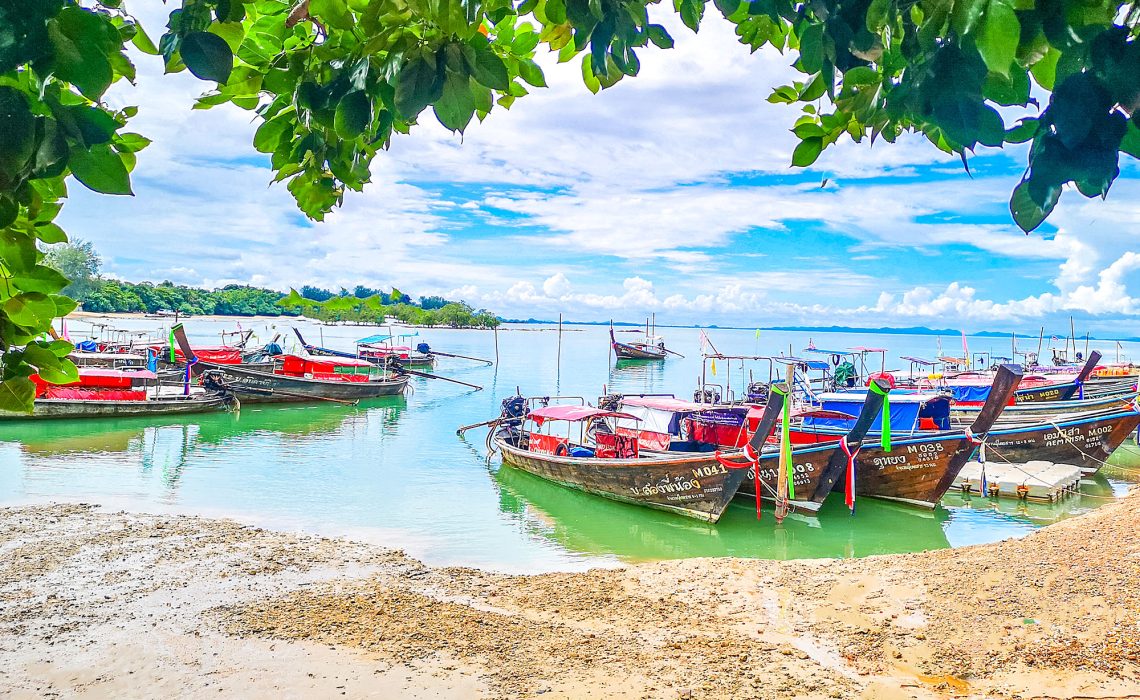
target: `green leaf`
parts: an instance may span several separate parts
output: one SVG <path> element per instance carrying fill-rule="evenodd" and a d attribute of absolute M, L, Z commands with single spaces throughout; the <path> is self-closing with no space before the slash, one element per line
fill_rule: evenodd
<path fill-rule="evenodd" d="M 345 0 L 309 0 L 309 11 L 311 15 L 317 17 L 325 24 L 340 29 L 349 30 L 353 28 L 354 22 Z"/>
<path fill-rule="evenodd" d="M 972 34 L 977 27 L 977 23 L 985 14 L 990 0 L 954 0 L 951 12 L 951 26 L 958 35 L 965 35 Z"/>
<path fill-rule="evenodd" d="M 1013 9 L 1008 0 L 989 0 L 988 10 L 985 14 L 980 33 L 977 39 L 977 47 L 989 71 L 1005 76 L 1009 74 L 1020 41 L 1021 25 Z"/>
<path fill-rule="evenodd" d="M 63 317 L 73 312 L 78 307 L 78 303 L 74 300 L 65 296 L 57 294 L 50 294 L 50 300 L 55 304 L 55 317 Z"/>
<path fill-rule="evenodd" d="M 86 150 L 77 148 L 72 150 L 68 164 L 73 174 L 78 181 L 93 191 L 107 194 L 132 195 L 128 171 L 119 155 L 106 145 L 99 145 Z"/>
<path fill-rule="evenodd" d="M 880 76 L 878 72 L 872 68 L 865 66 L 857 66 L 850 69 L 844 73 L 843 82 L 846 85 L 861 86 L 871 86 L 880 84 Z"/>
<path fill-rule="evenodd" d="M 228 79 L 233 69 L 234 54 L 226 41 L 217 35 L 209 32 L 200 31 L 190 33 L 183 37 L 180 50 L 182 60 L 193 75 L 203 80 L 211 80 L 224 85 Z"/>
<path fill-rule="evenodd" d="M 340 137 L 347 139 L 354 139 L 366 131 L 372 120 L 372 100 L 364 90 L 356 90 L 348 93 L 338 102 L 335 113 L 334 124 L 335 130 Z"/>
<path fill-rule="evenodd" d="M 1036 118 L 1026 118 L 1021 120 L 1018 124 L 1006 131 L 1005 141 L 1008 143 L 1023 143 L 1033 138 L 1036 134 L 1040 125 L 1040 121 Z"/>
<path fill-rule="evenodd" d="M 131 39 L 132 44 L 139 50 L 145 54 L 155 56 L 160 55 L 160 51 L 143 29 L 142 24 L 135 24 L 135 32 Z"/>
<path fill-rule="evenodd" d="M 812 74 L 818 73 L 822 70 L 824 57 L 823 50 L 823 24 L 815 23 L 807 26 L 803 31 L 800 37 L 800 62 L 805 73 Z"/>
<path fill-rule="evenodd" d="M 32 112 L 24 95 L 14 88 L 0 85 L 0 153 L 0 185 L 6 189 L 9 181 L 14 180 L 19 172 L 24 169 L 36 150 L 35 134 L 36 128 L 36 119 Z"/>
<path fill-rule="evenodd" d="M 115 149 L 120 152 L 137 152 L 142 150 L 152 142 L 149 138 L 136 133 L 128 133 L 117 134 L 114 140 Z"/>
<path fill-rule="evenodd" d="M 519 59 L 519 74 L 522 79 L 531 85 L 537 87 L 546 87 L 547 85 L 543 72 L 539 66 L 532 60 L 528 59 Z"/>
<path fill-rule="evenodd" d="M 66 233 L 57 225 L 50 222 L 39 223 L 34 226 L 32 231 L 36 238 L 44 243 L 49 244 L 64 243 L 68 241 Z"/>
<path fill-rule="evenodd" d="M 1128 120 L 1128 127 L 1122 140 L 1120 145 L 1119 150 L 1128 154 L 1136 158 L 1140 158 L 1140 127 L 1137 126 L 1134 118 Z"/>
<path fill-rule="evenodd" d="M 1052 46 L 1044 56 L 1031 66 L 1030 70 L 1034 78 L 1038 85 L 1047 90 L 1053 90 L 1055 85 L 1057 65 L 1062 53 Z"/>
<path fill-rule="evenodd" d="M 273 153 L 281 143 L 282 137 L 292 126 L 292 122 L 296 114 L 291 110 L 287 113 L 283 114 L 263 123 L 255 132 L 253 144 L 257 151 L 263 153 Z"/>
<path fill-rule="evenodd" d="M 1049 188 L 1049 195 L 1043 203 L 1036 202 L 1030 194 L 1029 180 L 1025 179 L 1015 189 L 1010 200 L 1010 211 L 1016 223 L 1024 232 L 1028 233 L 1036 229 L 1052 211 L 1060 197 L 1060 187 Z"/>
<path fill-rule="evenodd" d="M 0 382 L 0 410 L 25 413 L 31 413 L 33 409 L 36 390 L 35 384 L 29 379 L 22 377 L 17 377 Z"/>
<path fill-rule="evenodd" d="M 822 137 L 815 136 L 803 139 L 793 152 L 792 161 L 792 166 L 803 167 L 811 165 L 817 160 L 823 149 Z"/>
<path fill-rule="evenodd" d="M 434 62 L 429 62 L 422 57 L 411 60 L 399 73 L 394 97 L 396 109 L 407 120 L 413 120 L 426 107 L 440 98 L 443 90 L 443 82 L 440 78 Z"/>
<path fill-rule="evenodd" d="M 65 358 L 75 350 L 75 345 L 67 340 L 54 340 L 47 344 L 47 348 L 58 358 Z"/>
<path fill-rule="evenodd" d="M 54 268 L 37 264 L 31 270 L 12 276 L 12 283 L 21 290 L 27 292 L 38 292 L 48 294 L 57 293 L 69 284 L 69 280 Z"/>
<path fill-rule="evenodd" d="M 481 84 L 489 88 L 505 92 L 508 88 L 510 81 L 508 71 L 504 61 L 487 45 L 476 50 L 474 63 L 471 67 L 474 79 Z"/>
<path fill-rule="evenodd" d="M 29 344 L 25 347 L 23 360 L 27 363 L 36 367 L 38 376 L 46 382 L 54 384 L 68 384 L 78 382 L 79 378 L 77 367 L 69 360 L 60 358 L 48 348 L 39 344 Z"/>
<path fill-rule="evenodd" d="M 669 35 L 667 31 L 662 25 L 654 24 L 649 24 L 645 30 L 649 40 L 657 47 L 663 49 L 669 49 L 674 47 L 674 39 Z"/>
<path fill-rule="evenodd" d="M 56 316 L 56 305 L 47 294 L 35 292 L 29 292 L 16 295 L 5 301 L 0 307 L 14 324 L 39 330 L 47 327 Z"/>
<path fill-rule="evenodd" d="M 437 118 L 442 125 L 451 130 L 462 132 L 468 125 L 474 113 L 475 105 L 469 78 L 465 76 L 453 73 L 449 73 L 444 83 L 442 94 L 438 101 L 434 105 L 434 111 Z"/>
<path fill-rule="evenodd" d="M 110 85 L 114 77 L 114 72 L 107 55 L 111 47 L 107 40 L 109 28 L 117 33 L 104 15 L 72 5 L 61 10 L 55 20 L 48 23 L 48 34 L 53 55 L 55 76 L 76 86 L 89 99 L 98 100 Z"/>

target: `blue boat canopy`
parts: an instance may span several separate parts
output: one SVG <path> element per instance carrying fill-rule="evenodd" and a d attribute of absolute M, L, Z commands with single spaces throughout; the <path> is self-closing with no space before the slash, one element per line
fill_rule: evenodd
<path fill-rule="evenodd" d="M 890 423 L 892 431 L 903 433 L 923 429 L 950 430 L 950 402 L 944 397 L 932 394 L 898 394 L 890 392 Z M 820 406 L 825 415 L 804 414 L 804 428 L 821 427 L 849 430 L 854 426 L 855 418 L 860 412 L 866 396 L 865 392 L 839 392 L 820 395 Z M 872 425 L 871 431 L 881 431 L 883 417 L 881 412 Z M 837 417 L 835 413 L 848 415 L 852 418 Z"/>
<path fill-rule="evenodd" d="M 380 335 L 375 335 L 360 339 L 355 342 L 358 344 L 369 344 L 383 342 L 392 338 L 391 334 L 382 334 Z"/>

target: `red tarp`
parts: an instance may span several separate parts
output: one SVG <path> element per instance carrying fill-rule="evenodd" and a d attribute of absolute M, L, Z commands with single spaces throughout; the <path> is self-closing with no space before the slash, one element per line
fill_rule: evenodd
<path fill-rule="evenodd" d="M 672 437 L 667 433 L 662 433 L 653 431 L 632 429 L 618 426 L 617 429 L 617 434 L 625 436 L 631 436 L 636 438 L 640 447 L 646 449 L 656 451 L 667 451 Z"/>
<path fill-rule="evenodd" d="M 671 397 L 631 396 L 622 398 L 622 405 L 641 407 L 657 410 L 667 411 L 680 413 L 707 410 L 709 405 L 690 402 Z"/>
<path fill-rule="evenodd" d="M 639 445 L 637 437 L 628 435 L 601 433 L 596 435 L 596 447 L 595 456 L 599 458 L 610 458 L 633 459 L 638 457 Z"/>
<path fill-rule="evenodd" d="M 561 452 L 563 456 L 568 454 L 568 439 L 549 435 L 532 432 L 529 435 L 528 449 L 532 452 L 542 454 L 555 455 L 559 452 L 558 447 L 562 446 L 566 449 Z"/>
<path fill-rule="evenodd" d="M 613 417 L 634 420 L 641 420 L 635 416 L 624 413 L 600 409 L 590 406 L 561 405 L 536 408 L 530 411 L 529 416 L 536 424 L 541 425 L 546 421 L 554 420 L 575 421 L 581 421 L 589 418 L 600 417 Z"/>
<path fill-rule="evenodd" d="M 39 398 L 52 399 L 95 400 L 109 401 L 113 400 L 142 401 L 148 400 L 146 390 L 142 389 L 137 390 L 103 389 L 94 388 L 88 389 L 49 385 Z"/>
<path fill-rule="evenodd" d="M 285 375 L 300 376 L 310 374 L 316 376 L 322 374 L 321 378 L 339 381 L 361 381 L 361 379 L 354 379 L 357 375 L 367 381 L 367 374 L 354 375 L 349 373 L 337 373 L 335 369 L 339 367 L 362 368 L 372 368 L 371 363 L 353 358 L 344 358 L 328 357 L 310 358 L 293 355 L 284 355 L 282 371 Z"/>

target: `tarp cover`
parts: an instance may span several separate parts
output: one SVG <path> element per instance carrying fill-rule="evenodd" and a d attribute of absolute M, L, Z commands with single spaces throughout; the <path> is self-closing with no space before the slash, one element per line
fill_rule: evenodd
<path fill-rule="evenodd" d="M 708 405 L 686 401 L 672 397 L 660 396 L 627 396 L 622 398 L 621 404 L 623 408 L 632 407 L 642 407 L 664 411 L 683 412 L 692 412 L 706 410 Z"/>
<path fill-rule="evenodd" d="M 917 429 L 920 410 L 922 406 L 921 402 L 901 400 L 892 391 L 890 405 L 890 422 L 892 430 L 909 431 Z M 821 400 L 821 407 L 828 412 L 838 412 L 855 416 L 861 412 L 864 401 L 863 396 L 856 394 L 844 395 L 825 395 Z M 817 427 L 825 427 L 849 430 L 854 426 L 854 419 L 830 417 L 826 415 L 810 414 L 804 416 L 804 428 Z M 880 431 L 882 427 L 882 414 L 880 413 L 875 419 L 871 427 L 871 431 Z"/>
<path fill-rule="evenodd" d="M 626 413 L 604 410 L 590 406 L 561 405 L 536 408 L 530 411 L 529 417 L 539 425 L 547 421 L 559 420 L 570 421 L 581 421 L 589 418 L 600 417 L 612 417 L 638 420 L 635 416 Z"/>

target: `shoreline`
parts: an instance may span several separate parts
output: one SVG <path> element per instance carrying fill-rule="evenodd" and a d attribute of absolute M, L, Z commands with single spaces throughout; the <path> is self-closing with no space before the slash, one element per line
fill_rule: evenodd
<path fill-rule="evenodd" d="M 636 564 L 574 573 L 507 575 L 457 567 L 430 568 L 398 551 L 347 540 L 276 532 L 221 519 L 109 512 L 81 503 L 0 508 L 0 680 L 13 696 L 150 696 L 165 691 L 193 697 L 222 694 L 348 696 L 709 698 L 732 697 L 1116 697 L 1140 694 L 1140 544 L 1133 535 L 1140 524 L 1140 492 L 1021 538 L 965 548 L 844 560 L 695 559 Z"/>

